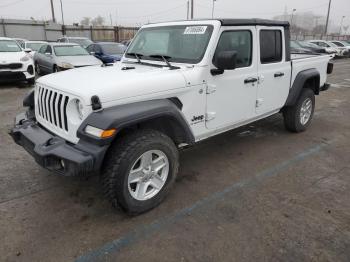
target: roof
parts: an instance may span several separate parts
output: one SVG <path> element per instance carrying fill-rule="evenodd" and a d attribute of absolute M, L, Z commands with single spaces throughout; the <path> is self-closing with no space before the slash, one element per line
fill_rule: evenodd
<path fill-rule="evenodd" d="M 272 20 L 264 19 L 252 18 L 250 19 L 219 19 L 219 20 L 223 26 L 232 26 L 249 25 L 253 25 L 272 26 L 278 26 L 289 27 L 290 25 L 288 21 L 284 21 Z"/>
<path fill-rule="evenodd" d="M 241 26 L 250 25 L 257 26 L 255 25 L 268 26 L 278 26 L 289 27 L 290 25 L 288 21 L 270 20 L 266 19 L 252 18 L 246 19 L 224 18 L 222 19 L 202 19 L 186 20 L 168 21 L 171 22 L 191 22 L 212 21 L 218 21 L 220 22 L 222 26 Z M 148 25 L 152 25 L 166 23 L 168 22 L 161 22 L 159 23 L 151 23 Z"/>
<path fill-rule="evenodd" d="M 52 42 L 48 43 L 49 45 L 56 46 L 80 46 L 79 44 L 73 43 L 61 43 Z"/>
<path fill-rule="evenodd" d="M 32 41 L 28 40 L 30 41 L 25 41 L 25 43 L 41 43 L 45 44 L 49 42 L 43 41 Z"/>
<path fill-rule="evenodd" d="M 103 45 L 106 44 L 110 44 L 123 45 L 123 44 L 116 42 L 96 42 L 93 44 L 99 44 Z"/>
<path fill-rule="evenodd" d="M 11 40 L 16 41 L 14 39 L 5 37 L 0 37 L 0 40 Z"/>
<path fill-rule="evenodd" d="M 80 37 L 68 36 L 64 36 L 58 39 L 66 38 L 69 39 L 84 39 L 91 40 L 87 37 L 82 37 L 84 36 Z"/>

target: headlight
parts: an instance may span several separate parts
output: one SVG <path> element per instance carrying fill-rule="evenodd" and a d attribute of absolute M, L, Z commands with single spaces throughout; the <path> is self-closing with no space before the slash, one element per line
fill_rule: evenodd
<path fill-rule="evenodd" d="M 27 55 L 23 56 L 20 60 L 20 61 L 25 62 L 29 61 L 30 59 L 31 58 Z"/>
<path fill-rule="evenodd" d="M 66 69 L 71 69 L 75 67 L 72 65 L 73 64 L 63 62 L 63 63 L 60 64 L 60 67 Z"/>
<path fill-rule="evenodd" d="M 75 124 L 80 124 L 84 118 L 85 110 L 83 103 L 78 99 L 73 99 L 71 100 L 70 100 L 67 106 L 67 114 L 69 122 Z"/>

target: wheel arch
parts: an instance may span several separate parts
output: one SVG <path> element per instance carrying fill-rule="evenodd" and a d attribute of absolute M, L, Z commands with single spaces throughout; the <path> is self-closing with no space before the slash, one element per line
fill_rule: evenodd
<path fill-rule="evenodd" d="M 320 91 L 320 74 L 317 69 L 309 69 L 299 72 L 297 75 L 289 92 L 289 94 L 286 101 L 285 106 L 291 106 L 295 104 L 303 88 L 309 88 L 313 90 L 315 95 L 318 95 Z"/>
<path fill-rule="evenodd" d="M 182 104 L 179 100 L 175 98 L 169 99 L 162 99 L 139 102 L 123 105 L 116 106 L 92 113 L 82 124 L 79 128 L 77 133 L 78 137 L 103 145 L 111 144 L 113 141 L 137 129 L 144 128 L 157 130 L 164 133 L 171 138 L 176 145 L 183 143 L 188 144 L 193 144 L 195 141 L 194 136 L 190 128 L 181 111 Z M 105 130 L 113 128 L 117 129 L 117 133 L 114 137 L 107 139 L 98 139 L 90 136 L 84 132 L 85 128 L 88 125 L 93 126 Z"/>

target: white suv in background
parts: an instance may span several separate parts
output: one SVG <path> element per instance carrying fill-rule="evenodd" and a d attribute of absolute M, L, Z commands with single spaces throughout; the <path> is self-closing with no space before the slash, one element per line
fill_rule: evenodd
<path fill-rule="evenodd" d="M 333 43 L 329 41 L 323 40 L 310 40 L 309 42 L 325 48 L 327 52 L 331 52 L 336 51 L 336 56 L 341 57 L 345 56 L 349 53 L 348 52 L 347 48 L 343 47 L 340 47 Z"/>
<path fill-rule="evenodd" d="M 10 38 L 0 37 L 0 82 L 9 81 L 26 81 L 30 84 L 34 84 L 35 78 L 34 66 L 33 61 L 28 53 L 32 50 L 22 49 L 16 41 Z"/>

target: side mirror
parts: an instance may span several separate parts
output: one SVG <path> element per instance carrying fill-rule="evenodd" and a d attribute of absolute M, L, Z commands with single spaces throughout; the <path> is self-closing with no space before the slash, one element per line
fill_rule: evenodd
<path fill-rule="evenodd" d="M 32 49 L 28 48 L 26 48 L 22 50 L 26 53 L 28 53 L 32 52 Z"/>
<path fill-rule="evenodd" d="M 225 70 L 232 70 L 236 68 L 237 52 L 238 51 L 222 51 L 218 53 L 214 59 L 213 64 L 217 67 L 216 69 L 212 69 L 211 72 L 214 75 L 223 74 Z"/>
<path fill-rule="evenodd" d="M 90 55 L 95 55 L 96 53 L 92 51 L 91 50 Z"/>

